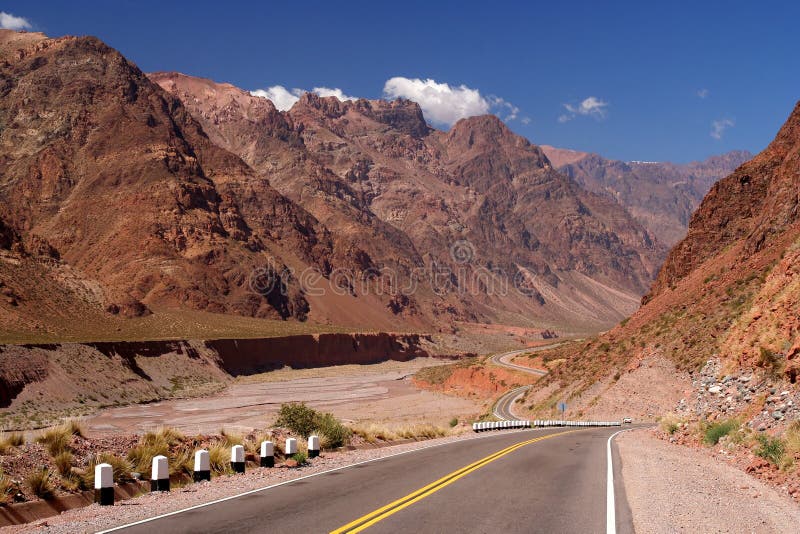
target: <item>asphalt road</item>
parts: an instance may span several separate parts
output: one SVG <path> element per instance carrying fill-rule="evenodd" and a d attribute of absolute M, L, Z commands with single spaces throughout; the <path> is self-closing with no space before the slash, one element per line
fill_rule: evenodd
<path fill-rule="evenodd" d="M 546 375 L 547 371 L 515 364 L 509 360 L 521 354 L 536 352 L 546 350 L 565 343 L 565 340 L 537 347 L 531 347 L 498 354 L 492 357 L 491 360 L 494 364 L 533 375 L 540 376 Z M 515 400 L 524 394 L 531 386 L 527 385 L 509 391 L 500 398 L 495 404 L 493 410 L 493 415 L 502 420 L 514 420 L 518 418 L 513 414 L 512 409 Z"/>
<path fill-rule="evenodd" d="M 125 533 L 180 532 L 204 533 L 285 532 L 356 532 L 363 528 L 369 532 L 503 532 L 590 533 L 606 531 L 607 478 L 606 444 L 609 437 L 619 429 L 591 428 L 569 431 L 565 429 L 541 429 L 486 435 L 338 470 L 125 528 Z M 620 483 L 616 485 L 617 532 L 633 532 L 630 517 Z M 620 481 L 618 459 L 614 464 L 616 482 Z"/>

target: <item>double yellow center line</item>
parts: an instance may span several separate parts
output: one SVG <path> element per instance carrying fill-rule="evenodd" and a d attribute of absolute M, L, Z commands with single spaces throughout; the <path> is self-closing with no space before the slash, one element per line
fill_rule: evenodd
<path fill-rule="evenodd" d="M 349 523 L 331 532 L 331 534 L 356 533 L 360 532 L 382 520 L 419 501 L 474 471 L 524 446 L 540 441 L 577 431 L 572 430 L 539 437 L 512 445 L 453 472 L 407 495 L 384 506 Z"/>

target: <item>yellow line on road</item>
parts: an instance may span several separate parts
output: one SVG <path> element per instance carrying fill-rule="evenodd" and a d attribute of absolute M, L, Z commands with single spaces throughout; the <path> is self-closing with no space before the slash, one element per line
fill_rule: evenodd
<path fill-rule="evenodd" d="M 331 532 L 331 534 L 356 533 L 362 531 L 380 521 L 436 492 L 472 472 L 526 445 L 576 431 L 572 430 L 544 436 L 521 442 L 501 450 L 455 471 L 413 492 L 351 522 Z"/>

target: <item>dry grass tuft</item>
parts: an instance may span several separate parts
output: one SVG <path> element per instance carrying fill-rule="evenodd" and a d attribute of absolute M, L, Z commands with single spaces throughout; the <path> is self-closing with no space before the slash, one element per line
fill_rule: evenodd
<path fill-rule="evenodd" d="M 69 450 L 69 448 L 73 434 L 70 428 L 64 425 L 61 425 L 47 430 L 36 438 L 36 442 L 45 446 L 51 456 L 55 457 L 64 452 Z"/>
<path fill-rule="evenodd" d="M 52 499 L 55 495 L 49 470 L 45 468 L 32 472 L 25 480 L 25 485 L 29 488 L 33 495 L 45 500 Z"/>
<path fill-rule="evenodd" d="M 16 447 L 22 446 L 25 442 L 24 437 L 21 433 L 12 433 L 3 437 L 0 441 L 0 455 L 9 454 Z"/>
<path fill-rule="evenodd" d="M 53 461 L 56 467 L 59 474 L 62 478 L 67 478 L 70 476 L 74 462 L 74 456 L 70 451 L 66 450 L 53 457 Z"/>
<path fill-rule="evenodd" d="M 13 501 L 13 497 L 17 490 L 16 484 L 7 476 L 0 469 L 0 504 L 8 504 Z"/>

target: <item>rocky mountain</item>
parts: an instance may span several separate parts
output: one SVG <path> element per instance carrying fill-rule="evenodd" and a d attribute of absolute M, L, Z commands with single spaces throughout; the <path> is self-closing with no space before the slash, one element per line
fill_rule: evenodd
<path fill-rule="evenodd" d="M 584 190 L 574 180 L 555 171 L 539 148 L 513 133 L 495 116 L 474 117 L 457 122 L 448 133 L 432 129 L 425 122 L 418 104 L 407 101 L 360 100 L 347 103 L 306 93 L 288 113 L 277 112 L 270 102 L 230 86 L 175 73 L 154 73 L 150 78 L 180 99 L 216 143 L 240 156 L 282 193 L 305 208 L 337 235 L 353 244 L 345 248 L 363 247 L 372 267 L 389 268 L 400 284 L 415 284 L 414 294 L 389 304 L 397 315 L 453 315 L 464 320 L 537 320 L 597 326 L 615 320 L 636 307 L 633 297 L 647 287 L 664 249 L 615 202 Z"/>
<path fill-rule="evenodd" d="M 618 397 L 618 402 L 642 414 L 675 410 L 702 417 L 706 414 L 740 414 L 759 427 L 780 424 L 792 413 L 799 415 L 794 407 L 800 399 L 797 383 L 800 367 L 800 273 L 800 102 L 767 148 L 714 185 L 690 220 L 688 235 L 672 249 L 642 307 L 627 322 L 577 349 L 562 349 L 546 357 L 562 362 L 549 379 L 578 401 L 575 405 L 602 407 L 608 398 Z M 656 365 L 665 369 L 658 379 L 666 382 L 684 372 L 685 380 L 672 384 L 672 395 L 652 396 L 654 383 L 631 380 L 642 368 Z M 785 391 L 780 405 L 774 398 L 775 391 Z M 640 403 L 649 398 L 648 407 Z"/>
<path fill-rule="evenodd" d="M 288 112 L 278 112 L 269 101 L 228 85 L 166 72 L 148 77 L 116 51 L 91 36 L 50 39 L 41 34 L 0 31 L 0 209 L 3 226 L 3 295 L 0 312 L 9 331 L 42 334 L 75 333 L 74 316 L 99 329 L 125 330 L 122 319 L 154 316 L 156 324 L 173 311 L 215 313 L 208 328 L 235 316 L 301 320 L 376 329 L 452 329 L 459 320 L 587 330 L 607 327 L 634 310 L 653 278 L 666 250 L 614 200 L 587 191 L 571 178 L 554 170 L 541 149 L 513 133 L 496 116 L 466 118 L 447 132 L 429 128 L 418 105 L 405 100 L 344 102 L 307 94 Z"/>
<path fill-rule="evenodd" d="M 542 149 L 557 169 L 572 177 L 581 185 L 591 191 L 615 199 L 662 242 L 671 246 L 684 237 L 690 217 L 713 184 L 753 156 L 748 151 L 734 151 L 709 158 L 704 161 L 685 164 L 677 164 L 666 162 L 627 162 L 606 159 L 600 155 L 546 146 Z"/>
<path fill-rule="evenodd" d="M 43 35 L 0 32 L 0 101 L 0 217 L 26 241 L 42 243 L 83 276 L 100 287 L 101 300 L 109 312 L 142 315 L 150 304 L 256 316 L 304 318 L 309 307 L 296 280 L 281 275 L 281 266 L 291 258 L 327 269 L 333 241 L 325 228 L 304 210 L 277 192 L 236 156 L 214 145 L 177 99 L 165 93 L 124 57 L 98 40 L 90 37 L 49 39 Z M 274 290 L 258 293 L 247 287 L 251 272 L 267 264 L 274 257 Z"/>

